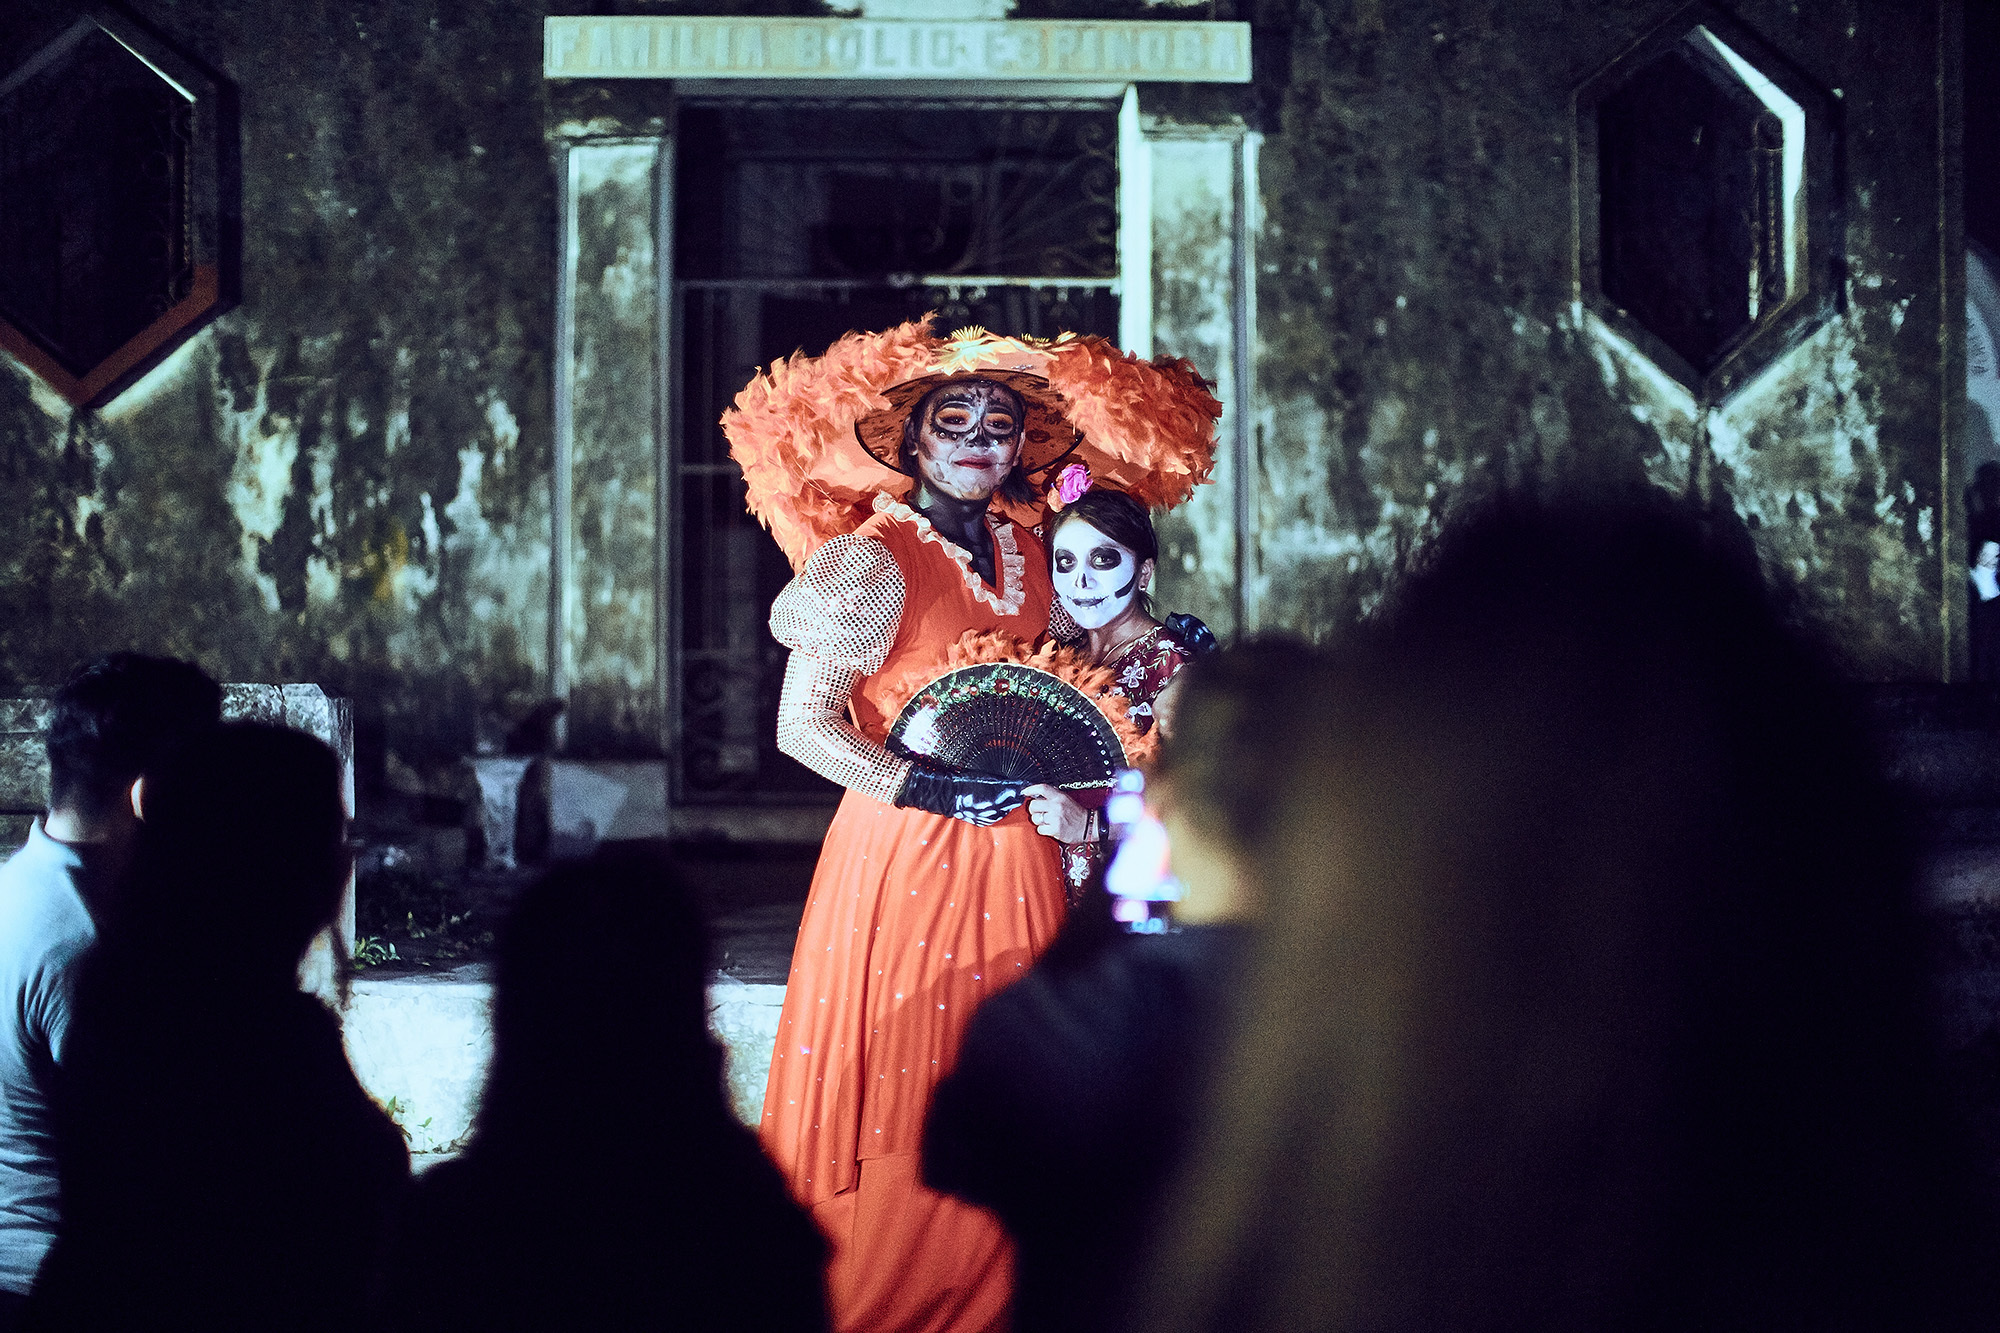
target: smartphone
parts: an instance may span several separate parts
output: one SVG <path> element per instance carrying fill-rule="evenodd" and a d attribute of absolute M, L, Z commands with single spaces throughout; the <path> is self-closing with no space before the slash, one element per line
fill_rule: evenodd
<path fill-rule="evenodd" d="M 1113 916 L 1127 932 L 1144 934 L 1165 933 L 1169 928 L 1168 905 L 1182 897 L 1183 887 L 1171 872 L 1170 847 L 1166 829 L 1146 808 L 1143 772 L 1126 768 L 1117 774 L 1104 811 L 1114 849 L 1105 874 L 1105 886 L 1113 901 Z"/>

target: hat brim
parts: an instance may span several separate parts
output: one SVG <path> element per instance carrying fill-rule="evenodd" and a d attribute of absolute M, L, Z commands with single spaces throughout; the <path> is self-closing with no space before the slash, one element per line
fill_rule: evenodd
<path fill-rule="evenodd" d="M 907 419 L 930 391 L 949 383 L 982 380 L 1004 385 L 1022 399 L 1025 414 L 1019 465 L 1026 473 L 1040 472 L 1067 457 L 1079 444 L 1079 434 L 1066 417 L 1066 400 L 1044 377 L 1027 372 L 999 369 L 982 369 L 951 373 L 937 373 L 902 382 L 881 391 L 891 406 L 864 415 L 855 424 L 855 437 L 868 453 L 893 471 L 906 472 L 899 457 Z"/>

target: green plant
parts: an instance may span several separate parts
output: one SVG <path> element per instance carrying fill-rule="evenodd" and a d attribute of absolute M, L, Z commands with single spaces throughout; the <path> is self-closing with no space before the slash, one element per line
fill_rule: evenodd
<path fill-rule="evenodd" d="M 410 1108 L 398 1097 L 393 1095 L 381 1104 L 383 1110 L 391 1119 L 408 1144 L 412 1139 L 411 1131 L 402 1124 L 402 1117 Z"/>
<path fill-rule="evenodd" d="M 478 955 L 491 944 L 490 909 L 480 890 L 465 881 L 402 867 L 376 868 L 361 880 L 357 895 L 357 925 L 360 932 L 392 948 L 400 946 L 397 961 L 418 965 L 450 964 Z"/>
<path fill-rule="evenodd" d="M 353 963 L 357 969 L 392 961 L 400 961 L 395 943 L 384 941 L 374 936 L 361 936 L 356 939 L 353 951 Z"/>

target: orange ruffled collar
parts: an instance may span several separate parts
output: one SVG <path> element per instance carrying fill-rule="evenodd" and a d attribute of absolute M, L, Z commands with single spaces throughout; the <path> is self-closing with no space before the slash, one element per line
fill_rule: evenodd
<path fill-rule="evenodd" d="M 971 553 L 938 533 L 929 519 L 905 503 L 885 493 L 877 493 L 873 500 L 874 511 L 915 527 L 921 541 L 934 544 L 959 567 L 960 573 L 973 596 L 1000 614 L 1011 616 L 1019 613 L 1025 601 L 1026 587 L 1025 573 L 1026 562 L 1016 540 L 1013 523 L 989 511 L 987 520 L 994 537 L 1001 588 L 997 596 L 973 567 Z"/>

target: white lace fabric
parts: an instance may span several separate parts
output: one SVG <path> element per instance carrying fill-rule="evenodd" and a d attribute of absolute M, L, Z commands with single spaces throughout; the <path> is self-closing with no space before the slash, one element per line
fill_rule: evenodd
<path fill-rule="evenodd" d="M 849 703 L 856 682 L 880 669 L 893 645 L 907 595 L 901 569 L 883 543 L 851 534 L 833 538 L 820 548 L 774 602 L 770 624 L 774 637 L 791 649 L 778 708 L 777 741 L 779 749 L 828 779 L 884 803 L 893 803 L 912 766 L 860 732 L 851 719 Z"/>
<path fill-rule="evenodd" d="M 903 575 L 888 547 L 880 541 L 847 533 L 823 544 L 773 602 L 769 626 L 775 638 L 789 649 L 850 669 L 860 677 L 880 670 L 893 644 L 905 603 L 906 589 Z"/>
<path fill-rule="evenodd" d="M 778 710 L 777 739 L 779 749 L 828 779 L 885 804 L 892 804 L 908 776 L 912 762 L 897 757 L 859 731 L 848 714 L 848 702 L 859 673 L 795 651 L 788 661 Z"/>

